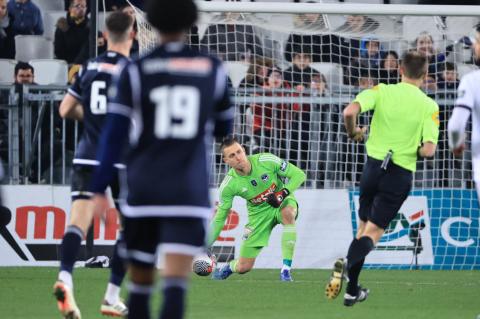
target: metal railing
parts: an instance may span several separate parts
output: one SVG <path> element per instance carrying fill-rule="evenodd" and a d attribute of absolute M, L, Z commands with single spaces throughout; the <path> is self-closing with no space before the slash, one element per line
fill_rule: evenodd
<path fill-rule="evenodd" d="M 306 188 L 344 188 L 358 185 L 360 174 L 366 157 L 364 145 L 350 142 L 345 133 L 342 122 L 342 110 L 353 98 L 355 91 L 350 88 L 333 92 L 319 97 L 316 92 L 305 92 L 301 94 L 290 90 L 268 91 L 261 89 L 241 89 L 234 90 L 233 98 L 236 105 L 235 132 L 246 147 L 248 153 L 271 152 L 301 167 L 307 174 Z M 2 158 L 6 177 L 3 183 L 14 184 L 69 184 L 70 170 L 74 153 L 81 133 L 81 124 L 74 121 L 61 119 L 58 113 L 58 107 L 67 89 L 65 86 L 31 86 L 0 86 L 0 154 Z M 454 159 L 447 148 L 446 135 L 446 122 L 450 115 L 453 100 L 446 98 L 444 91 L 442 96 L 438 95 L 436 99 L 440 106 L 441 130 L 437 156 L 432 160 L 424 160 L 419 162 L 415 180 L 415 187 L 472 187 L 470 152 L 466 153 L 464 160 Z M 218 186 L 227 171 L 216 144 L 212 157 L 212 186 Z M 370 115 L 363 115 L 360 120 L 363 125 L 369 125 Z"/>

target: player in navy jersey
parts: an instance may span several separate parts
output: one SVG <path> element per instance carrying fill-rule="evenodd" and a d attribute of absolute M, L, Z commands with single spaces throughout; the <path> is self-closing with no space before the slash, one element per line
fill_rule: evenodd
<path fill-rule="evenodd" d="M 59 112 L 62 117 L 83 121 L 84 130 L 74 157 L 73 163 L 71 189 L 72 205 L 70 223 L 62 240 L 61 251 L 60 270 L 57 281 L 54 286 L 54 292 L 61 314 L 66 318 L 81 318 L 80 311 L 77 306 L 73 294 L 73 285 L 72 272 L 81 244 L 92 222 L 93 216 L 92 206 L 88 204 L 93 193 L 91 189 L 91 180 L 94 168 L 98 163 L 96 156 L 97 145 L 107 112 L 107 90 L 114 76 L 128 61 L 128 56 L 134 35 L 133 30 L 133 20 L 130 15 L 120 12 L 113 12 L 106 21 L 108 48 L 105 53 L 87 62 L 82 68 L 74 84 L 68 91 L 60 106 Z M 101 309 L 102 314 L 120 317 L 125 316 L 128 312 L 126 307 L 119 298 L 120 288 L 126 270 L 123 262 L 118 256 L 118 246 L 122 236 L 120 233 L 119 241 L 115 247 L 111 265 L 112 269 L 110 280 Z M 118 198 L 118 180 L 113 179 L 109 182 L 114 200 Z M 121 169 L 122 165 L 117 161 L 116 166 Z"/>
<path fill-rule="evenodd" d="M 113 167 L 129 137 L 126 165 L 125 193 L 122 197 L 122 212 L 125 217 L 125 239 L 130 278 L 128 306 L 129 310 L 128 318 L 150 318 L 149 299 L 154 287 L 156 252 L 158 245 L 164 257 L 163 280 L 163 304 L 159 319 L 183 319 L 187 281 L 192 268 L 192 257 L 203 251 L 206 238 L 206 221 L 211 215 L 208 184 L 209 178 L 209 152 L 213 147 L 213 136 L 224 137 L 231 132 L 233 117 L 233 108 L 230 103 L 226 74 L 219 60 L 188 48 L 183 41 L 187 31 L 196 22 L 197 10 L 193 0 L 152 0 L 147 3 L 147 20 L 160 32 L 160 45 L 147 55 L 136 60 L 126 66 L 110 91 L 111 100 L 98 154 L 100 165 L 95 171 L 93 189 L 96 194 L 93 198 L 97 213 L 104 211 L 106 199 L 103 193 L 113 173 Z"/>

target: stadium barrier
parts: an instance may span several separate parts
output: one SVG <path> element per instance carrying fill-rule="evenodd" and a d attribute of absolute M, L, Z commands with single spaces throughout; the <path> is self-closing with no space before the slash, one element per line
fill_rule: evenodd
<path fill-rule="evenodd" d="M 415 268 L 412 251 L 407 249 L 398 249 L 398 246 L 414 247 L 415 243 L 411 241 L 411 232 L 418 224 L 424 224 L 419 231 L 422 243 L 422 248 L 418 255 L 418 267 L 424 269 L 480 269 L 479 232 L 479 223 L 478 206 L 471 207 L 476 214 L 465 216 L 459 208 L 453 214 L 434 198 L 439 198 L 438 190 L 427 190 L 420 192 L 415 192 L 402 207 L 401 212 L 379 244 L 384 249 L 375 251 L 366 258 L 367 267 L 392 269 Z M 52 266 L 58 264 L 59 245 L 69 218 L 70 198 L 70 191 L 68 186 L 4 186 L 3 192 L 8 210 L 11 214 L 11 219 L 7 225 L 1 225 L 0 248 L 2 255 L 0 266 Z M 330 268 L 332 260 L 342 256 L 353 237 L 357 219 L 356 212 L 357 203 L 356 194 L 347 190 L 309 190 L 303 189 L 296 192 L 296 197 L 300 204 L 300 212 L 297 225 L 298 236 L 294 262 L 294 268 Z M 233 255 L 217 256 L 224 261 L 238 256 L 245 224 L 247 220 L 245 204 L 237 198 L 234 203 L 228 222 L 214 246 L 216 252 L 233 252 Z M 107 213 L 108 228 L 97 219 L 96 224 L 94 255 L 110 255 L 117 235 L 118 222 L 114 209 Z M 281 266 L 281 226 L 276 226 L 269 241 L 269 246 L 264 249 L 256 262 L 257 268 L 277 268 Z M 465 200 L 475 196 L 474 191 L 458 190 L 442 190 L 454 196 L 462 195 Z M 217 199 L 217 190 L 211 189 L 212 199 Z"/>

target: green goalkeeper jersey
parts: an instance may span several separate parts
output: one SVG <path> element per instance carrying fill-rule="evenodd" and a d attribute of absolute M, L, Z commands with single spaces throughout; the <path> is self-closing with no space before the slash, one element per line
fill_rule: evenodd
<path fill-rule="evenodd" d="M 291 194 L 286 198 L 293 197 L 293 192 L 304 182 L 306 177 L 304 172 L 294 165 L 285 161 L 270 153 L 262 153 L 249 156 L 248 159 L 251 164 L 251 171 L 249 175 L 239 175 L 234 169 L 230 169 L 220 186 L 219 191 L 219 201 L 216 214 L 212 222 L 210 235 L 208 243 L 210 247 L 219 235 L 224 225 L 226 219 L 231 208 L 234 197 L 239 196 L 245 199 L 247 203 L 248 219 L 248 223 L 253 225 L 264 220 L 261 216 L 278 208 L 274 208 L 265 201 L 268 194 L 279 191 L 285 187 Z"/>

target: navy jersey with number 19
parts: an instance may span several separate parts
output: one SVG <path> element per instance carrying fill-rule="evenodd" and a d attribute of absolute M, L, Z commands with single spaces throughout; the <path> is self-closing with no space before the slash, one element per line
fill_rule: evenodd
<path fill-rule="evenodd" d="M 209 153 L 213 146 L 213 135 L 221 137 L 230 133 L 233 119 L 233 108 L 230 103 L 226 74 L 219 60 L 192 50 L 181 43 L 170 43 L 159 47 L 147 55 L 127 65 L 122 71 L 114 87 L 110 90 L 109 119 L 102 143 L 108 149 L 99 152 L 101 164 L 94 191 L 101 192 L 108 177 L 102 178 L 102 172 L 106 172 L 118 153 L 119 145 L 115 152 L 112 142 L 119 143 L 119 135 L 126 137 L 126 128 L 130 128 L 130 141 L 125 163 L 127 167 L 126 200 L 122 212 L 128 217 L 145 217 L 149 216 L 172 217 L 199 217 L 206 218 L 211 215 L 208 184 L 209 178 Z M 132 118 L 132 126 L 127 125 Z"/>

